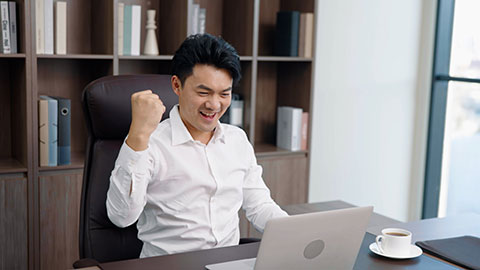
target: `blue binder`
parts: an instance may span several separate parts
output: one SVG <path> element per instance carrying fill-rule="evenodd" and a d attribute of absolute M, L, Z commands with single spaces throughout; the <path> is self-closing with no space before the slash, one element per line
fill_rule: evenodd
<path fill-rule="evenodd" d="M 70 144 L 71 136 L 71 100 L 66 98 L 58 97 L 51 97 L 57 100 L 58 104 L 58 158 L 58 165 L 67 165 L 71 164 L 71 142 Z"/>

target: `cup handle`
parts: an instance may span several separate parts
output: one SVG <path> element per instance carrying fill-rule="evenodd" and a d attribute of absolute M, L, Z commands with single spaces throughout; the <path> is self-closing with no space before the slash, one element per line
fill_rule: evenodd
<path fill-rule="evenodd" d="M 381 253 L 385 253 L 382 247 L 381 242 L 382 244 L 382 239 L 384 239 L 383 235 L 378 235 L 375 240 L 376 240 L 376 243 L 378 248 Z"/>

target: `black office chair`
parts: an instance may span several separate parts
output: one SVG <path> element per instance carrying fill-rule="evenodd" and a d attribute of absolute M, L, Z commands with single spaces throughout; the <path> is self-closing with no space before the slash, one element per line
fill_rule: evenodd
<path fill-rule="evenodd" d="M 131 120 L 131 95 L 137 91 L 149 89 L 160 96 L 167 109 L 162 120 L 168 117 L 168 113 L 173 106 L 178 103 L 178 98 L 171 88 L 170 75 L 122 75 L 118 76 L 107 76 L 94 81 L 84 88 L 82 102 L 88 133 L 88 138 L 83 180 L 80 216 L 79 239 L 80 259 L 88 258 L 101 262 L 138 258 L 143 244 L 137 237 L 136 223 L 126 228 L 120 228 L 114 225 L 108 218 L 105 204 L 109 185 L 109 178 L 120 148 L 128 132 Z M 81 267 L 87 265 L 96 265 L 95 261 L 82 260 L 75 262 L 74 267 Z"/>
<path fill-rule="evenodd" d="M 82 100 L 88 133 L 88 138 L 83 180 L 80 216 L 79 238 L 80 260 L 74 263 L 75 268 L 97 265 L 104 262 L 138 258 L 143 244 L 137 237 L 138 232 L 136 227 L 136 223 L 126 228 L 120 228 L 114 225 L 108 218 L 106 208 L 106 200 L 110 174 L 113 169 L 120 148 L 128 132 L 131 120 L 131 95 L 135 92 L 148 89 L 159 95 L 166 107 L 162 120 L 168 117 L 170 109 L 178 102 L 178 98 L 171 88 L 170 75 L 122 75 L 118 76 L 107 76 L 94 81 L 85 87 Z M 259 241 L 259 239 L 243 238 L 240 243 Z"/>

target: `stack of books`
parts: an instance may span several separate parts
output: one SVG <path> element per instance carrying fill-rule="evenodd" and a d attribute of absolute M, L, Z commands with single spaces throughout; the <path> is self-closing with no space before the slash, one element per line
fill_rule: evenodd
<path fill-rule="evenodd" d="M 12 1 L 0 1 L 0 18 L 1 22 L 0 39 L 0 53 L 7 54 L 14 54 L 18 53 L 17 32 L 18 23 L 17 20 L 16 7 L 16 3 Z"/>
<path fill-rule="evenodd" d="M 62 55 L 66 54 L 67 48 L 67 3 L 62 1 L 57 1 L 54 5 L 53 0 L 35 0 L 35 9 L 36 21 L 35 25 L 36 37 L 36 50 L 37 54 L 53 54 L 53 53 Z"/>
<path fill-rule="evenodd" d="M 274 54 L 278 56 L 288 56 L 312 58 L 314 20 L 313 13 L 301 13 L 298 11 L 281 11 L 277 13 L 277 15 L 274 50 Z"/>
<path fill-rule="evenodd" d="M 133 56 L 139 56 L 140 54 L 141 23 L 141 5 L 127 5 L 123 3 L 118 3 L 118 55 Z"/>
<path fill-rule="evenodd" d="M 308 112 L 303 112 L 303 109 L 299 108 L 292 107 L 286 106 L 279 106 L 277 113 L 277 147 L 285 149 L 292 151 L 307 150 L 308 128 Z"/>
<path fill-rule="evenodd" d="M 49 166 L 68 165 L 72 162 L 70 161 L 71 151 L 70 147 L 71 125 L 71 101 L 68 99 L 59 97 L 39 96 L 39 117 L 38 121 L 39 125 L 39 154 L 40 166 Z"/>
<path fill-rule="evenodd" d="M 204 34 L 205 32 L 206 18 L 206 10 L 205 8 L 201 8 L 199 4 L 193 3 L 192 6 L 191 11 L 192 9 L 192 14 L 189 18 L 189 25 L 188 30 L 189 28 L 189 34 Z"/>

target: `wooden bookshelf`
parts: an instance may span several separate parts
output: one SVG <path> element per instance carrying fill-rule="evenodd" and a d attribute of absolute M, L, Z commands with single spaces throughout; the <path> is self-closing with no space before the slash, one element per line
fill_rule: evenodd
<path fill-rule="evenodd" d="M 78 241 L 79 207 L 87 134 L 81 106 L 81 95 L 85 86 L 92 81 L 107 75 L 156 73 L 170 74 L 172 56 L 188 34 L 188 19 L 192 12 L 191 7 L 194 1 L 207 10 L 206 32 L 216 35 L 220 35 L 237 49 L 240 56 L 242 71 L 242 79 L 234 91 L 244 99 L 244 128 L 254 147 L 259 164 L 263 166 L 265 181 L 270 188 L 274 199 L 281 205 L 307 202 L 309 151 L 290 151 L 276 147 L 276 111 L 278 106 L 295 106 L 311 113 L 313 58 L 273 56 L 273 48 L 276 13 L 281 10 L 298 10 L 302 12 L 314 12 L 315 0 L 244 0 L 240 1 L 220 0 L 85 0 L 79 1 L 67 0 L 67 55 L 36 54 L 35 1 L 15 0 L 17 4 L 18 36 L 18 54 L 0 54 L 0 174 L 0 227 L 2 236 L 10 232 L 0 245 L 0 263 L 0 269 L 70 269 L 78 256 Z M 38 99 L 39 95 L 55 95 L 71 99 L 71 136 L 72 164 L 64 166 L 44 167 L 39 165 L 38 124 Z M 160 56 L 124 56 L 118 54 L 117 33 L 117 7 L 119 3 L 142 5 L 141 52 L 144 46 L 146 17 L 146 9 L 156 9 L 157 38 Z M 258 235 L 242 216 L 241 221 L 241 236 Z"/>

